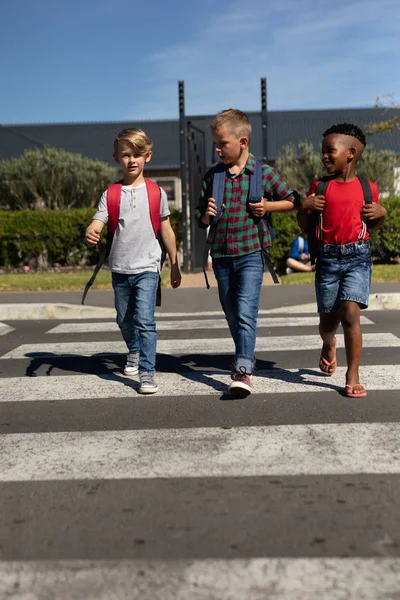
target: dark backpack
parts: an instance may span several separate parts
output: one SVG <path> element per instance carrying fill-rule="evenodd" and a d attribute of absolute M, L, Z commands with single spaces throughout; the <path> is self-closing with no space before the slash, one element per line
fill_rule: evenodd
<path fill-rule="evenodd" d="M 215 225 L 218 221 L 222 213 L 222 206 L 224 194 L 226 169 L 225 165 L 223 163 L 219 163 L 216 168 L 213 175 L 213 183 L 212 196 L 216 202 L 217 210 L 217 215 L 211 220 L 211 224 Z M 254 174 L 250 174 L 248 201 L 250 203 L 258 203 L 263 195 L 262 182 L 262 161 L 256 158 Z M 272 242 L 275 238 L 275 232 L 272 223 L 272 218 L 271 213 L 267 212 L 261 220 L 264 220 L 269 231 Z"/>
<path fill-rule="evenodd" d="M 311 211 L 308 220 L 307 236 L 308 242 L 308 246 L 312 264 L 314 264 L 318 253 L 318 248 L 323 244 L 322 219 L 322 212 L 315 211 Z M 372 191 L 368 179 L 362 176 L 357 176 L 362 187 L 365 204 L 372 204 Z M 315 195 L 325 195 L 329 182 L 335 178 L 331 176 L 325 176 L 319 180 L 315 191 Z M 365 232 L 368 230 L 368 223 L 363 222 L 364 224 L 360 232 L 360 239 L 364 239 Z M 371 238 L 379 253 L 383 256 L 383 252 L 371 235 Z"/>
<path fill-rule="evenodd" d="M 211 223 L 210 232 L 208 236 L 206 247 L 206 251 L 203 269 L 206 281 L 207 289 L 209 286 L 206 270 L 209 250 L 212 245 L 214 239 L 216 226 L 222 213 L 222 206 L 224 197 L 225 185 L 226 167 L 223 163 L 219 163 L 215 168 L 213 174 L 213 179 L 212 196 L 215 200 L 217 211 L 216 216 L 212 218 Z M 266 213 L 262 219 L 255 219 L 259 233 L 259 238 L 264 264 L 268 269 L 273 279 L 274 283 L 280 283 L 274 269 L 267 249 L 263 247 L 264 230 L 261 222 L 264 221 L 269 231 L 272 241 L 275 237 L 275 234 L 272 223 L 272 218 L 270 213 Z M 250 173 L 248 203 L 258 203 L 263 195 L 262 182 L 262 161 L 256 158 L 254 173 Z"/>

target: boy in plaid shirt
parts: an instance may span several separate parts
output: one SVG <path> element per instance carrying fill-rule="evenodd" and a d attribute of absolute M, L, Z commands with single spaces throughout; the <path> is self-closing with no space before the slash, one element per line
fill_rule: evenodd
<path fill-rule="evenodd" d="M 232 380 L 228 392 L 241 395 L 251 393 L 252 387 L 252 374 L 255 363 L 254 355 L 260 294 L 263 277 L 263 262 L 258 224 L 266 212 L 288 212 L 294 208 L 295 194 L 272 167 L 264 163 L 262 169 L 262 185 L 263 193 L 259 202 L 250 204 L 248 200 L 250 173 L 254 173 L 256 158 L 249 151 L 249 141 L 251 133 L 251 125 L 246 114 L 236 109 L 228 109 L 219 113 L 210 125 L 217 152 L 225 170 L 224 200 L 222 206 L 222 214 L 214 228 L 211 252 L 213 268 L 218 285 L 219 296 L 235 346 Z M 217 214 L 216 204 L 212 196 L 213 177 L 216 167 L 212 167 L 204 176 L 199 204 L 194 212 L 201 228 L 208 227 L 212 218 Z M 271 236 L 265 221 L 261 220 L 263 230 L 262 245 L 267 249 L 271 244 Z"/>

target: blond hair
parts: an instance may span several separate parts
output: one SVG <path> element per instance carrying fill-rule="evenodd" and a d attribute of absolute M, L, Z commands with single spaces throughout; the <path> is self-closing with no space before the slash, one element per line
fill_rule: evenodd
<path fill-rule="evenodd" d="M 231 133 L 239 138 L 242 136 L 250 137 L 252 129 L 249 119 L 245 113 L 237 109 L 231 109 L 224 110 L 218 113 L 210 125 L 211 131 L 216 131 L 224 127 L 228 127 Z"/>
<path fill-rule="evenodd" d="M 144 131 L 140 129 L 131 128 L 127 128 L 119 132 L 116 136 L 114 140 L 114 153 L 117 154 L 120 142 L 124 142 L 130 144 L 137 153 L 144 155 L 151 151 L 152 147 L 152 142 Z"/>

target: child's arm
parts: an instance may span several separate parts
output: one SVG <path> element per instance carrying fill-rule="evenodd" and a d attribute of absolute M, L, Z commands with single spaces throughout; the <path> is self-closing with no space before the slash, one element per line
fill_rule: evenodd
<path fill-rule="evenodd" d="M 309 191 L 307 197 L 301 200 L 299 209 L 297 213 L 297 221 L 301 230 L 306 232 L 308 228 L 308 220 L 310 211 L 322 212 L 325 207 L 326 203 L 325 196 L 321 195 L 314 195 L 316 194 L 311 192 L 317 188 L 316 182 L 314 182 Z"/>
<path fill-rule="evenodd" d="M 267 195 L 271 200 L 264 199 L 265 197 L 261 198 L 260 202 L 249 204 L 249 209 L 255 217 L 262 217 L 268 212 L 288 212 L 294 209 L 297 193 L 293 191 L 275 170 L 271 167 L 263 166 L 267 167 L 268 171 L 263 170 L 263 176 L 265 184 L 264 195 Z"/>
<path fill-rule="evenodd" d="M 176 237 L 170 223 L 169 217 L 161 217 L 161 230 L 160 228 L 161 235 L 164 245 L 169 257 L 171 267 L 170 280 L 172 288 L 176 288 L 180 286 L 181 282 L 181 275 L 178 264 L 177 259 Z"/>
<path fill-rule="evenodd" d="M 107 194 L 105 191 L 102 195 L 98 205 L 97 211 L 91 223 L 86 230 L 85 237 L 86 244 L 89 246 L 95 246 L 99 242 L 100 238 L 100 234 L 108 220 L 107 199 Z"/>
<path fill-rule="evenodd" d="M 87 246 L 95 246 L 99 241 L 101 232 L 105 224 L 102 220 L 94 219 L 91 223 L 86 230 L 85 238 Z"/>

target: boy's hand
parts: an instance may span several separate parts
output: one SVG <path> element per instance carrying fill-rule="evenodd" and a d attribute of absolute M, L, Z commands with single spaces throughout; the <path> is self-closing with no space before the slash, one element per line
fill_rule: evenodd
<path fill-rule="evenodd" d="M 303 253 L 299 255 L 299 259 L 302 260 L 308 260 L 310 259 L 310 255 L 305 253 Z"/>
<path fill-rule="evenodd" d="M 94 246 L 99 242 L 100 238 L 100 232 L 97 230 L 89 226 L 86 231 L 85 240 L 87 245 L 90 246 Z"/>
<path fill-rule="evenodd" d="M 171 267 L 170 279 L 171 287 L 175 289 L 179 287 L 181 283 L 181 275 L 178 264 L 174 263 Z"/>
<path fill-rule="evenodd" d="M 364 204 L 363 208 L 361 212 L 361 215 L 364 220 L 371 221 L 382 218 L 385 218 L 387 213 L 386 209 L 380 204 L 374 203 L 370 204 Z"/>
<path fill-rule="evenodd" d="M 209 198 L 206 210 L 203 219 L 202 217 L 202 222 L 207 225 L 209 225 L 212 218 L 216 216 L 217 214 L 217 208 L 215 200 L 213 198 Z M 222 213 L 225 209 L 227 207 L 223 204 L 222 203 Z"/>
<path fill-rule="evenodd" d="M 253 216 L 261 218 L 264 216 L 267 210 L 266 203 L 266 202 L 263 197 L 258 203 L 248 203 L 250 211 L 253 215 Z"/>
<path fill-rule="evenodd" d="M 304 210 L 308 210 L 317 211 L 321 212 L 325 208 L 326 200 L 325 196 L 321 195 L 316 196 L 314 193 L 306 198 L 301 200 L 301 205 Z"/>

